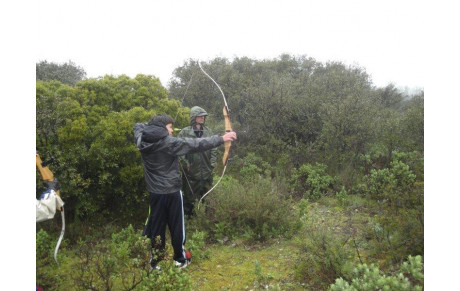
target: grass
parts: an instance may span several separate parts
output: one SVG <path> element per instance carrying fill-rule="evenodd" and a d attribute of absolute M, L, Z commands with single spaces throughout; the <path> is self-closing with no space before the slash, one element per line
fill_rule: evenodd
<path fill-rule="evenodd" d="M 194 290 L 249 290 L 264 286 L 264 288 L 288 286 L 293 287 L 294 275 L 295 254 L 298 250 L 291 240 L 280 240 L 267 245 L 253 245 L 249 246 L 232 244 L 228 245 L 212 245 L 208 247 L 210 254 L 209 258 L 196 263 L 192 263 L 187 270 L 192 277 Z M 299 290 L 303 289 L 299 283 Z"/>
<path fill-rule="evenodd" d="M 304 290 L 312 287 L 309 282 L 299 282 L 297 268 L 299 257 L 300 245 L 304 244 L 305 238 L 304 233 L 300 232 L 290 239 L 280 239 L 261 244 L 254 244 L 248 245 L 243 242 L 229 242 L 225 244 L 215 244 L 207 246 L 206 250 L 210 253 L 209 258 L 192 263 L 187 270 L 193 280 L 193 290 L 255 290 L 260 289 L 283 290 Z M 332 227 L 336 230 L 338 236 L 345 237 L 349 236 L 351 226 L 357 230 L 358 235 L 362 235 L 362 230 L 369 223 L 369 217 L 363 210 L 364 200 L 356 199 L 346 207 L 338 206 L 336 199 L 326 197 L 315 203 L 311 204 L 308 211 L 308 219 L 315 219 L 321 225 Z M 366 250 L 361 250 L 364 255 Z"/>
<path fill-rule="evenodd" d="M 274 239 L 263 243 L 250 243 L 241 238 L 224 242 L 205 245 L 201 254 L 195 253 L 192 257 L 192 264 L 182 271 L 189 275 L 192 283 L 191 290 L 317 290 L 318 282 L 310 281 L 309 277 L 318 278 L 322 273 L 309 273 L 307 269 L 298 268 L 304 258 L 306 248 L 312 250 L 312 238 L 318 237 L 316 233 L 311 233 L 312 229 L 323 230 L 327 229 L 332 232 L 332 238 L 341 242 L 342 246 L 351 250 L 350 264 L 355 265 L 361 261 L 365 263 L 382 262 L 386 258 L 380 258 L 372 251 L 374 247 L 369 243 L 369 226 L 373 220 L 375 206 L 369 204 L 365 199 L 351 196 L 345 206 L 341 204 L 334 197 L 325 197 L 314 203 L 309 203 L 306 219 L 306 224 L 311 228 L 303 228 L 295 235 L 289 239 L 285 238 Z M 77 270 L 71 269 L 78 265 L 75 248 L 64 243 L 60 258 L 60 265 L 56 266 L 53 261 L 45 266 L 41 271 L 46 271 L 48 280 L 47 290 L 81 290 L 76 287 L 72 279 L 72 275 Z M 333 283 L 336 278 L 321 281 L 321 289 Z M 172 253 L 169 236 L 167 242 L 168 253 Z M 113 286 L 113 290 L 124 290 L 119 286 Z M 322 269 L 313 269 L 318 272 Z"/>

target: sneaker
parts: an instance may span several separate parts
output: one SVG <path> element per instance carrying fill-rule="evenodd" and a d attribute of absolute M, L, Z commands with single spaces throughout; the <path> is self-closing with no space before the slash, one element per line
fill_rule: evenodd
<path fill-rule="evenodd" d="M 187 260 L 183 262 L 175 261 L 174 265 L 176 265 L 174 266 L 180 269 L 186 268 L 189 264 L 189 263 Z"/>
<path fill-rule="evenodd" d="M 158 271 L 162 269 L 160 268 L 162 267 L 158 266 L 158 261 L 154 260 L 153 256 L 151 255 L 149 263 L 150 263 L 150 268 L 151 272 L 153 270 L 158 270 Z"/>

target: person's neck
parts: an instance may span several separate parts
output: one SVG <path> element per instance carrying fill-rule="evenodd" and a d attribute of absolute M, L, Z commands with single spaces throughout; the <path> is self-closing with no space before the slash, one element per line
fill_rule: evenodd
<path fill-rule="evenodd" d="M 195 126 L 197 130 L 201 130 L 201 125 L 197 123 Z"/>

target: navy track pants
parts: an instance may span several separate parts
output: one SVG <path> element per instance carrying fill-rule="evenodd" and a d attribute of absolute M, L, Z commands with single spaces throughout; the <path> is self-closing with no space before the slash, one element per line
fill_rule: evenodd
<path fill-rule="evenodd" d="M 143 234 L 151 239 L 152 248 L 161 252 L 162 254 L 165 249 L 165 238 L 166 226 L 168 226 L 171 236 L 172 244 L 174 251 L 174 260 L 181 262 L 186 260 L 184 247 L 186 239 L 185 232 L 183 198 L 181 191 L 169 194 L 160 194 L 150 193 L 149 200 L 149 215 L 145 224 Z M 159 243 L 155 242 L 158 235 L 161 239 Z"/>

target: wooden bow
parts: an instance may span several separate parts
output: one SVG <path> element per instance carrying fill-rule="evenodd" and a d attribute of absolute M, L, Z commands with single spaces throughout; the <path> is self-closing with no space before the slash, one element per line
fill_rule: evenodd
<path fill-rule="evenodd" d="M 225 132 L 229 132 L 233 131 L 233 128 L 230 119 L 230 110 L 228 106 L 227 101 L 223 92 L 221 88 L 217 82 L 203 69 L 199 61 L 198 60 L 198 64 L 201 70 L 207 77 L 213 81 L 213 82 L 218 88 L 222 95 L 224 103 L 223 112 L 224 117 L 225 121 Z M 198 209 L 199 209 L 201 202 L 210 192 L 214 190 L 217 185 L 219 184 L 223 177 L 228 163 L 228 161 L 230 154 L 231 146 L 232 142 L 227 140 L 224 144 L 224 149 L 225 149 L 222 161 L 224 166 L 222 174 L 217 183 L 207 192 L 202 196 L 198 203 Z"/>

